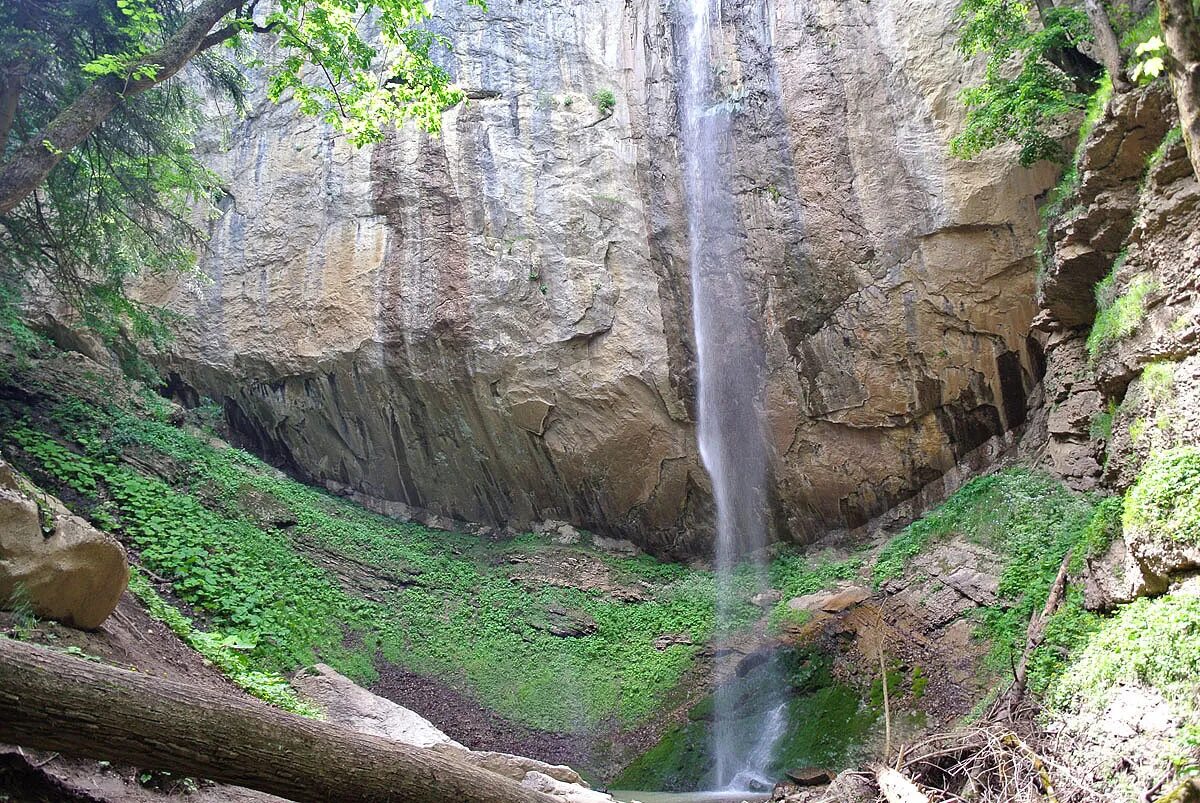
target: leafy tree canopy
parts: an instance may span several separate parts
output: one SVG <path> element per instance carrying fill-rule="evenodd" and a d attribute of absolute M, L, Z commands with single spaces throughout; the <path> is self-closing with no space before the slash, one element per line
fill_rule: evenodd
<path fill-rule="evenodd" d="M 1079 8 L 1049 7 L 1039 12 L 1040 26 L 1033 18 L 1034 7 L 1019 0 L 963 0 L 958 12 L 963 24 L 958 47 L 967 58 L 982 53 L 988 54 L 982 84 L 964 89 L 960 98 L 968 110 L 965 129 L 951 141 L 951 154 L 966 160 L 1007 141 L 1019 145 L 1019 162 L 1026 167 L 1044 159 L 1061 160 L 1064 154 L 1061 144 L 1048 128 L 1074 109 L 1083 109 L 1089 95 L 1079 87 L 1098 76 L 1098 70 L 1088 70 L 1075 47 L 1093 37 L 1088 16 Z"/>
<path fill-rule="evenodd" d="M 304 113 L 316 116 L 358 146 L 381 140 L 386 126 L 412 120 L 428 130 L 439 128 L 441 112 L 464 97 L 433 58 L 450 43 L 421 26 L 430 15 L 422 0 L 209 0 L 0 0 L 0 322 L 11 336 L 20 325 L 12 307 L 31 284 L 55 290 L 75 307 L 84 322 L 112 340 L 162 334 L 161 318 L 127 298 L 122 289 L 131 274 L 193 267 L 206 209 L 211 212 L 222 195 L 220 178 L 203 167 L 192 154 L 192 137 L 200 122 L 198 93 L 205 84 L 240 108 L 251 79 L 264 80 L 270 100 L 293 98 Z M 269 56 L 255 60 L 246 46 L 249 37 L 269 38 L 275 47 L 254 49 Z M 463 0 L 483 8 L 483 0 Z"/>

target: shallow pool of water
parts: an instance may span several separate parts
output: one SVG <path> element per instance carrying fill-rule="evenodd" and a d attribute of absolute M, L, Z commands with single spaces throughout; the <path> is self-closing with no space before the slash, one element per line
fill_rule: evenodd
<path fill-rule="evenodd" d="M 760 803 L 769 799 L 769 795 L 764 793 L 718 791 L 700 792 L 646 792 L 615 790 L 610 790 L 610 794 L 617 800 L 626 803 L 689 803 Z"/>

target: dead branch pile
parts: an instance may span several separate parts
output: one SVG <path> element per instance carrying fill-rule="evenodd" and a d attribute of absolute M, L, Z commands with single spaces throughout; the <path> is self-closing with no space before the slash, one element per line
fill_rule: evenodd
<path fill-rule="evenodd" d="M 966 800 L 975 803 L 1081 803 L 1103 799 L 1073 777 L 1069 771 L 1037 751 L 1010 729 L 997 725 L 982 726 L 933 735 L 902 752 L 894 763 L 894 770 L 913 782 L 931 803 L 959 803 Z M 885 788 L 882 797 L 889 799 Z"/>

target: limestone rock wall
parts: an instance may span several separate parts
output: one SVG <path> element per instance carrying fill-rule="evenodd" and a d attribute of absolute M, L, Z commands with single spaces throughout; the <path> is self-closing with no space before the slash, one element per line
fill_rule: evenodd
<path fill-rule="evenodd" d="M 315 481 L 387 502 L 497 524 L 556 518 L 633 540 L 663 555 L 706 550 L 711 530 L 711 495 L 694 444 L 691 314 L 679 163 L 672 3 L 647 0 L 493 0 L 488 11 L 439 1 L 437 27 L 458 45 L 448 64 L 475 100 L 447 114 L 439 136 L 404 129 L 373 148 L 356 151 L 313 120 L 259 101 L 248 120 L 211 126 L 203 147 L 210 164 L 229 179 L 229 198 L 200 267 L 209 280 L 148 288 L 145 294 L 187 315 L 187 325 L 164 362 L 180 393 L 219 399 L 244 442 Z M 948 157 L 947 143 L 960 121 L 955 97 L 969 73 L 954 47 L 953 5 L 935 0 L 732 0 L 723 4 L 726 60 L 714 65 L 734 117 L 733 153 L 740 242 L 755 297 L 747 322 L 761 330 L 769 368 L 768 410 L 776 447 L 774 521 L 777 536 L 797 540 L 865 523 L 952 468 L 960 457 L 1024 420 L 1026 395 L 1040 376 L 1040 352 L 1026 337 L 1034 309 L 1035 198 L 1053 179 L 1050 169 L 1024 170 L 1006 153 L 963 164 Z M 602 120 L 591 97 L 603 88 L 617 95 L 615 114 Z"/>
<path fill-rule="evenodd" d="M 1167 133 L 1177 120 L 1175 103 L 1163 82 L 1114 99 L 1089 139 L 1080 164 L 1081 180 L 1071 210 L 1050 225 L 1049 259 L 1039 298 L 1044 309 L 1036 324 L 1047 344 L 1046 404 L 1049 412 L 1048 465 L 1076 488 L 1125 491 L 1152 451 L 1200 442 L 1200 189 L 1182 143 Z M 1087 348 L 1087 338 L 1097 319 L 1096 284 L 1110 274 L 1112 279 L 1104 294 L 1108 303 L 1126 306 L 1127 331 Z"/>

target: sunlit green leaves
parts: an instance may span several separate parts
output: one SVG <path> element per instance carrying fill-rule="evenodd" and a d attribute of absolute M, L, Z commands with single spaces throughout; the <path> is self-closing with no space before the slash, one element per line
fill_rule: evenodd
<path fill-rule="evenodd" d="M 968 160 L 991 148 L 1010 142 L 1019 145 L 1019 162 L 1026 167 L 1044 159 L 1059 160 L 1065 155 L 1058 140 L 1049 128 L 1058 120 L 1086 104 L 1087 95 L 1076 91 L 1071 80 L 1049 59 L 1052 53 L 1061 52 L 1091 38 L 1087 17 L 1081 10 L 1061 7 L 1048 10 L 1040 26 L 1033 21 L 1031 5 L 1011 0 L 964 0 L 957 13 L 964 23 L 958 46 L 965 55 L 988 54 L 982 84 L 964 89 L 959 97 L 968 111 L 964 130 L 951 140 L 951 154 Z"/>
<path fill-rule="evenodd" d="M 1160 76 L 1165 68 L 1166 45 L 1160 37 L 1155 35 L 1148 40 L 1139 44 L 1135 50 L 1135 57 L 1140 59 L 1134 68 L 1132 75 L 1134 80 L 1143 83 L 1147 83 Z"/>
<path fill-rule="evenodd" d="M 429 18 L 428 8 L 417 0 L 285 0 L 265 19 L 265 27 L 276 33 L 284 56 L 272 69 L 268 86 L 269 98 L 277 101 L 290 96 L 304 113 L 315 116 L 338 129 L 356 146 L 381 140 L 385 126 L 413 120 L 429 131 L 439 130 L 443 110 L 462 101 L 463 92 L 452 84 L 452 76 L 433 60 L 438 50 L 448 51 L 450 43 L 444 38 L 418 26 Z M 467 0 L 470 4 L 484 7 L 482 0 Z"/>

